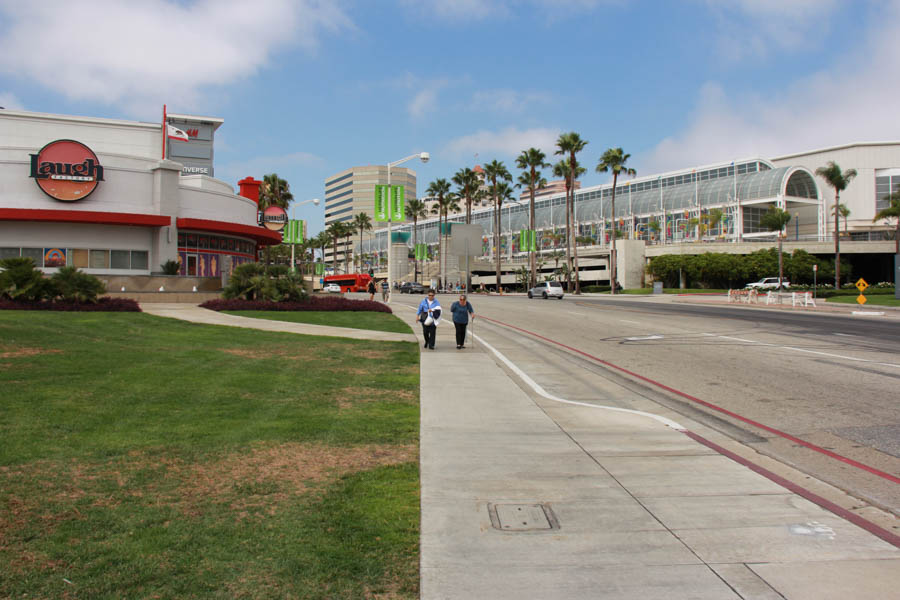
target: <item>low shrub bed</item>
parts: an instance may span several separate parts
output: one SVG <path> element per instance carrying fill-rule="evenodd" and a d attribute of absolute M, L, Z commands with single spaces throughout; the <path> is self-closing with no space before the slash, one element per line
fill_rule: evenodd
<path fill-rule="evenodd" d="M 0 310 L 26 310 L 80 312 L 142 312 L 136 300 L 125 298 L 100 297 L 95 303 L 60 300 L 53 301 L 47 300 L 14 300 L 0 299 Z"/>
<path fill-rule="evenodd" d="M 263 300 L 247 300 L 239 298 L 209 300 L 200 305 L 203 308 L 218 311 L 241 311 L 245 310 L 268 311 L 334 311 L 381 312 L 392 314 L 392 310 L 385 304 L 379 302 L 364 300 L 354 300 L 341 297 L 331 296 L 322 297 L 312 296 L 305 300 L 299 301 L 286 301 L 278 302 Z"/>

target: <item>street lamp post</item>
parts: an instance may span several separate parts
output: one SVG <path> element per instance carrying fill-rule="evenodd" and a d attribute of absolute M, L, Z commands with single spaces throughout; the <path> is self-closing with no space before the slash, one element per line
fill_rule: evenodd
<path fill-rule="evenodd" d="M 800 219 L 799 211 L 798 211 L 796 212 L 795 213 L 795 241 L 799 241 L 799 217 Z"/>
<path fill-rule="evenodd" d="M 392 220 L 393 214 L 391 182 L 391 169 L 395 166 L 416 158 L 420 159 L 423 163 L 427 163 L 431 155 L 427 152 L 421 152 L 387 164 L 387 201 L 388 223 L 387 240 L 388 262 L 388 275 L 387 279 L 388 287 L 388 303 L 390 303 L 392 298 L 393 285 L 392 272 Z"/>
<path fill-rule="evenodd" d="M 298 206 L 304 205 L 305 204 L 312 203 L 317 206 L 320 202 L 320 198 L 314 198 L 293 204 L 290 208 L 291 210 L 291 220 L 294 220 L 294 209 Z M 291 267 L 293 272 L 296 272 L 295 257 L 295 243 L 291 243 Z"/>

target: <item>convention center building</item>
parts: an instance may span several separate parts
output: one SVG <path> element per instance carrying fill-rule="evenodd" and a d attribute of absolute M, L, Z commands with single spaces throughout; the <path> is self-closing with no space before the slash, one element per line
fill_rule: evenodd
<path fill-rule="evenodd" d="M 214 178 L 213 154 L 214 136 L 223 119 L 170 113 L 157 123 L 5 110 L 0 110 L 0 259 L 20 256 L 32 258 L 37 266 L 50 273 L 61 266 L 72 266 L 97 275 L 147 275 L 160 272 L 167 261 L 179 261 L 181 276 L 216 277 L 243 262 L 256 260 L 258 247 L 281 243 L 281 233 L 259 225 L 257 205 L 260 181 L 248 177 L 241 181 L 238 195 L 228 183 Z"/>

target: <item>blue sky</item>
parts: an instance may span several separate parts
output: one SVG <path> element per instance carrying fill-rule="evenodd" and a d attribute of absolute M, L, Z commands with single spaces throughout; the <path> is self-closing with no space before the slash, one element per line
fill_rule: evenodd
<path fill-rule="evenodd" d="M 158 122 L 164 102 L 171 112 L 212 115 L 226 120 L 216 135 L 216 176 L 232 184 L 244 176 L 275 172 L 287 179 L 297 200 L 324 197 L 324 178 L 350 166 L 387 163 L 421 151 L 431 152 L 432 162 L 405 164 L 418 172 L 419 194 L 437 177 L 449 178 L 460 168 L 499 159 L 513 171 L 516 154 L 533 145 L 552 155 L 554 141 L 561 132 L 576 131 L 590 143 L 579 158 L 588 169 L 582 185 L 604 183 L 609 177 L 593 172 L 599 156 L 609 147 L 623 147 L 640 175 L 753 156 L 766 157 L 851 142 L 900 139 L 900 34 L 900 1 L 780 0 L 417 0 L 254 0 L 146 0 L 133 2 L 0 0 L 0 107 Z M 309 219 L 312 234 L 323 228 L 323 207 L 309 204 L 296 210 L 296 217 Z"/>

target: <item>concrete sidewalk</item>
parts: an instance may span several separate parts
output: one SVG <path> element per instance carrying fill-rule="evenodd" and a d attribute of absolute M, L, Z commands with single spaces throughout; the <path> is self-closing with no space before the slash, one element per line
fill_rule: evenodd
<path fill-rule="evenodd" d="M 421 597 L 426 600 L 443 599 L 613 598 L 618 599 L 804 599 L 893 598 L 900 587 L 900 549 L 808 501 L 682 433 L 644 416 L 558 403 L 528 391 L 480 344 L 456 351 L 453 328 L 446 323 L 438 328 L 437 351 L 421 353 Z M 716 433 L 663 410 L 659 413 L 711 439 Z"/>
<path fill-rule="evenodd" d="M 310 335 L 341 337 L 356 339 L 382 341 L 417 341 L 414 335 L 408 334 L 338 327 L 250 318 L 204 309 L 195 304 L 165 303 L 141 303 L 142 312 L 158 316 L 174 318 L 199 323 L 273 331 Z"/>

